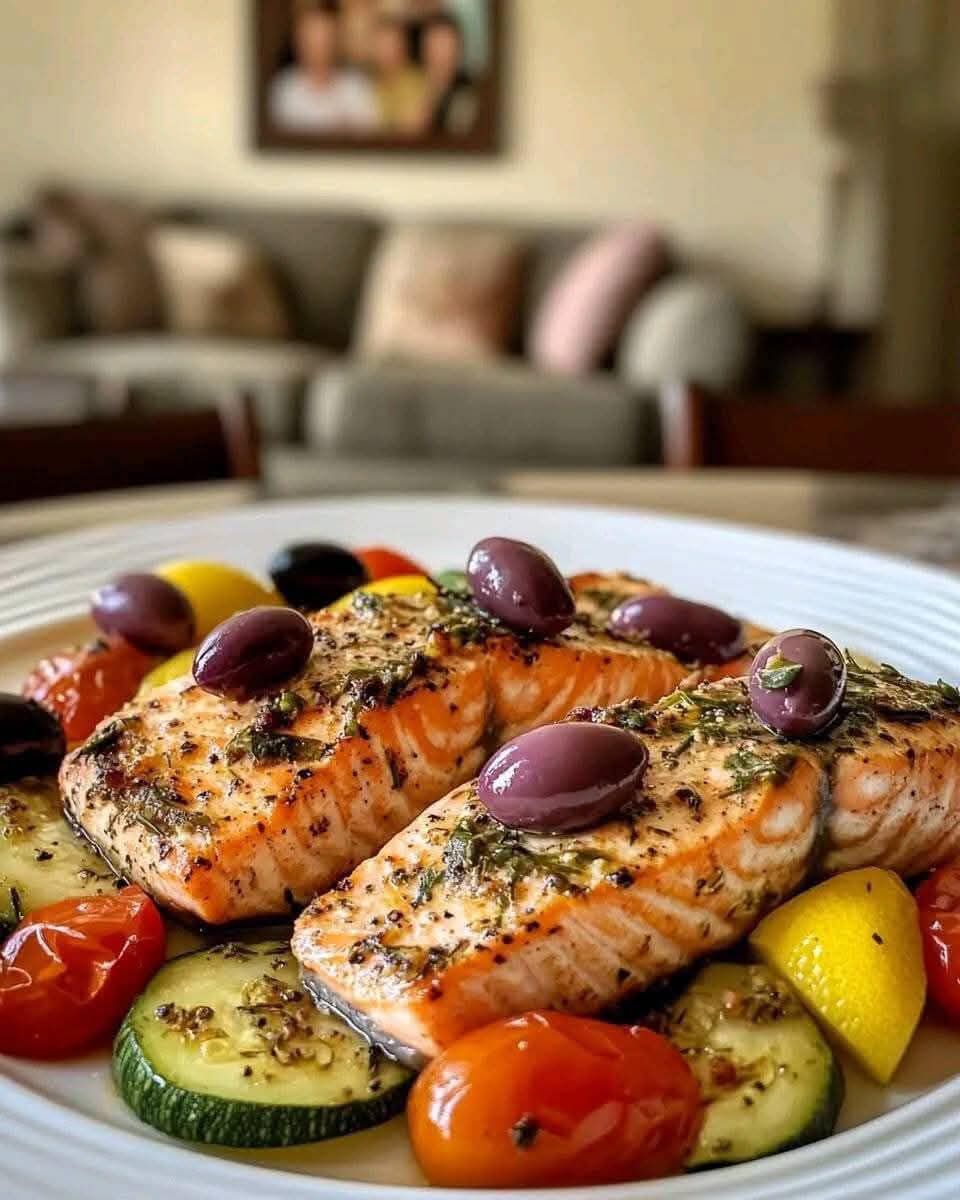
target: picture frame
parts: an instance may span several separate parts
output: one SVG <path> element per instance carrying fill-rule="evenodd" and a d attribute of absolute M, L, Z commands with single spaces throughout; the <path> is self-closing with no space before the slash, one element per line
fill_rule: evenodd
<path fill-rule="evenodd" d="M 501 146 L 504 0 L 251 0 L 253 147 L 263 152 L 493 155 Z"/>

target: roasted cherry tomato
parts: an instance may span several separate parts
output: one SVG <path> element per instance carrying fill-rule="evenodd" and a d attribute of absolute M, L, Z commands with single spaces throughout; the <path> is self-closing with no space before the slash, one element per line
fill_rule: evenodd
<path fill-rule="evenodd" d="M 165 928 L 158 909 L 141 889 L 130 885 L 113 894 L 67 899 L 35 910 L 20 923 L 0 950 L 0 1052 L 29 1058 L 48 1059 L 62 1058 L 103 1042 L 114 1033 L 130 1005 L 165 959 Z"/>
<path fill-rule="evenodd" d="M 24 696 L 36 701 L 59 717 L 69 744 L 85 740 L 104 717 L 115 711 L 135 695 L 142 680 L 159 660 L 140 651 L 118 637 L 103 637 L 83 647 L 65 650 L 41 661 L 26 679 L 21 690 Z"/>
<path fill-rule="evenodd" d="M 393 576 L 408 575 L 423 575 L 427 574 L 424 568 L 413 560 L 387 547 L 368 547 L 354 552 L 366 570 L 370 580 L 373 581 Z"/>
<path fill-rule="evenodd" d="M 465 1036 L 428 1065 L 415 1083 L 408 1106 L 408 1121 L 414 1152 L 432 1184 L 451 1187 L 515 1187 L 582 1186 L 664 1176 L 680 1169 L 696 1137 L 701 1119 L 701 1098 L 697 1082 L 681 1054 L 663 1037 L 646 1028 L 621 1026 L 552 1012 L 532 1012 L 517 1018 L 500 1021 Z"/>
<path fill-rule="evenodd" d="M 946 1015 L 960 1022 L 960 860 L 939 868 L 922 883 L 916 892 L 929 994 Z"/>

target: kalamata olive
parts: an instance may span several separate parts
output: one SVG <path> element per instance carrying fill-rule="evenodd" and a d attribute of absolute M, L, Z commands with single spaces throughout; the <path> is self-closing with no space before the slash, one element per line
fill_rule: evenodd
<path fill-rule="evenodd" d="M 612 611 L 608 623 L 608 631 L 617 637 L 647 641 L 655 647 L 670 652 L 682 661 L 709 664 L 725 663 L 742 653 L 745 645 L 742 625 L 738 620 L 719 609 L 671 595 L 652 594 L 629 598 Z"/>
<path fill-rule="evenodd" d="M 569 626 L 575 614 L 575 601 L 569 585 L 552 560 L 539 549 L 524 542 L 502 537 L 489 537 L 478 542 L 471 552 L 467 566 L 467 577 L 471 592 L 478 605 L 512 628 L 540 636 L 551 636 L 559 633 Z"/>
<path fill-rule="evenodd" d="M 794 629 L 779 634 L 768 641 L 757 654 L 750 669 L 748 685 L 752 710 L 759 720 L 772 731 L 790 737 L 804 737 L 821 731 L 834 720 L 843 697 L 846 684 L 846 665 L 841 651 L 829 638 L 812 630 Z"/>
<path fill-rule="evenodd" d="M 568 722 L 543 726 L 509 741 L 491 757 L 478 778 L 478 796 L 495 818 L 510 827 L 538 833 L 565 833 L 598 824 L 619 810 L 638 793 L 648 757 L 644 744 L 634 735 L 616 727 L 586 722 Z"/>
<path fill-rule="evenodd" d="M 40 774 L 54 769 L 63 757 L 66 746 L 64 733 L 58 718 L 34 701 L 10 693 L 0 693 L 0 782 L 7 782 L 33 774 Z"/>
<path fill-rule="evenodd" d="M 276 588 L 288 604 L 301 609 L 320 609 L 366 583 L 369 577 L 364 566 L 356 556 L 346 549 L 330 543 L 297 543 L 283 548 L 274 555 L 269 566 L 269 574 Z"/>
<path fill-rule="evenodd" d="M 182 592 L 168 581 L 152 574 L 142 573 L 128 573 L 97 589 L 93 594 L 91 612 L 94 621 L 104 633 L 117 635 L 146 654 L 171 655 L 189 646 L 193 642 L 195 623 L 191 605 Z"/>
<path fill-rule="evenodd" d="M 263 606 L 237 614 L 215 628 L 200 646 L 194 659 L 193 672 L 196 683 L 207 692 L 237 699 L 245 699 L 284 684 L 300 673 L 308 662 L 313 646 L 313 635 L 310 625 L 300 613 L 288 608 Z"/>

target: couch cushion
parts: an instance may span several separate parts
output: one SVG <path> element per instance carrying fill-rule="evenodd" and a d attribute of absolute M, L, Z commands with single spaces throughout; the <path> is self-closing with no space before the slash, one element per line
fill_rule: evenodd
<path fill-rule="evenodd" d="M 649 451 L 650 408 L 611 375 L 598 375 L 574 381 L 540 374 L 511 362 L 469 367 L 348 362 L 333 364 L 315 378 L 308 391 L 305 423 L 306 439 L 319 448 L 342 454 L 447 458 L 495 463 L 541 463 L 595 465 L 634 462 Z"/>
<path fill-rule="evenodd" d="M 70 331 L 70 289 L 68 273 L 28 244 L 11 243 L 0 245 L 0 365 L 6 365 L 37 341 L 62 337 Z"/>
<path fill-rule="evenodd" d="M 20 355 L 15 364 L 25 369 L 68 373 L 91 378 L 101 383 L 121 383 L 139 397 L 145 396 L 163 404 L 191 398 L 207 399 L 221 391 L 225 384 L 246 387 L 254 399 L 261 429 L 265 436 L 286 441 L 299 433 L 299 405 L 306 380 L 329 359 L 327 353 L 316 346 L 292 342 L 273 342 L 204 338 L 178 338 L 165 335 L 142 335 L 116 338 L 98 337 L 73 338 L 37 344 Z"/>
<path fill-rule="evenodd" d="M 329 359 L 329 355 L 319 347 L 299 342 L 275 342 L 222 338 L 182 338 L 161 334 L 145 334 L 120 337 L 89 337 L 60 339 L 29 347 L 17 358 L 17 365 L 32 369 L 60 371 L 135 382 L 139 379 L 196 375 L 225 379 L 239 384 L 266 381 L 301 381 Z"/>
<path fill-rule="evenodd" d="M 234 233 L 212 229 L 194 228 L 174 223 L 156 225 L 148 237 L 148 247 L 159 279 L 168 329 L 175 334 L 281 339 L 290 336 L 291 324 L 285 300 L 274 278 L 270 265 L 257 247 Z"/>
<path fill-rule="evenodd" d="M 679 275 L 658 283 L 644 299 L 631 318 L 621 340 L 618 356 L 619 371 L 625 380 L 642 389 L 656 389 L 674 380 L 681 380 L 717 391 L 729 390 L 741 381 L 752 348 L 752 332 L 748 317 L 734 294 L 720 281 L 704 277 Z"/>
<path fill-rule="evenodd" d="M 578 376 L 601 366 L 613 349 L 632 308 L 666 266 L 667 257 L 664 242 L 652 226 L 632 225 L 606 231 L 590 239 L 573 254 L 544 295 L 534 320 L 530 341 L 531 358 L 541 369 Z"/>
<path fill-rule="evenodd" d="M 296 337 L 335 350 L 344 350 L 349 346 L 369 260 L 379 234 L 379 223 L 367 216 L 322 209 L 287 210 L 268 207 L 248 208 L 219 205 L 204 205 L 169 213 L 171 218 L 232 231 L 258 246 L 277 273 L 292 306 Z"/>
<path fill-rule="evenodd" d="M 523 243 L 509 231 L 450 224 L 403 225 L 394 228 L 383 238 L 368 277 L 357 342 L 360 353 L 366 357 L 425 361 L 470 362 L 497 356 L 508 348 L 519 310 L 524 252 Z"/>
<path fill-rule="evenodd" d="M 77 331 L 104 334 L 116 334 L 157 328 L 161 323 L 161 303 L 158 282 L 145 243 L 151 219 L 146 209 L 129 200 L 78 188 L 43 189 L 33 201 L 32 224 L 36 246 L 58 264 L 71 270 Z"/>

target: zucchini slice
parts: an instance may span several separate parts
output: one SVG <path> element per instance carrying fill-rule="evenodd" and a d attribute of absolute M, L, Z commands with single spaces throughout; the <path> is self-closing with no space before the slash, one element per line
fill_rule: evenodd
<path fill-rule="evenodd" d="M 668 1011 L 664 1032 L 683 1052 L 700 1083 L 706 1103 L 703 1126 L 686 1167 L 694 1170 L 748 1161 L 816 1141 L 833 1133 L 843 1097 L 843 1077 L 831 1050 L 787 982 L 763 966 L 716 963 L 705 967 Z"/>
<path fill-rule="evenodd" d="M 114 1047 L 113 1072 L 120 1095 L 142 1120 L 168 1134 L 188 1140 L 234 1147 L 277 1147 L 321 1140 L 357 1131 L 384 1122 L 402 1109 L 413 1073 L 385 1057 L 335 1015 L 316 1008 L 300 984 L 297 966 L 288 946 L 275 941 L 255 944 L 229 943 L 169 960 L 134 1004 L 118 1034 Z"/>
<path fill-rule="evenodd" d="M 64 816 L 55 778 L 29 777 L 0 787 L 0 935 L 10 930 L 23 915 L 38 907 L 72 896 L 102 894 L 113 890 L 120 882 L 111 867 L 71 829 Z"/>

